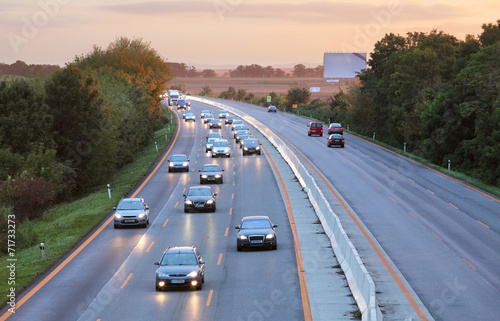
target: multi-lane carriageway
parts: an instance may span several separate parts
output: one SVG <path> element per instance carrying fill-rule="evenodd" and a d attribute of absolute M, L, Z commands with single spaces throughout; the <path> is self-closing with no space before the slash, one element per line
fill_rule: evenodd
<path fill-rule="evenodd" d="M 10 320 L 129 320 L 133 319 L 202 320 L 246 320 L 257 315 L 259 302 L 275 302 L 270 320 L 293 320 L 307 317 L 303 302 L 292 233 L 283 199 L 269 163 L 264 156 L 241 157 L 233 142 L 233 158 L 215 160 L 225 169 L 224 185 L 213 186 L 218 194 L 216 213 L 183 213 L 182 195 L 185 188 L 198 183 L 198 169 L 206 162 L 213 162 L 204 151 L 206 127 L 202 126 L 198 122 L 184 124 L 169 154 L 182 153 L 190 156 L 192 172 L 184 174 L 167 175 L 165 164 L 159 166 L 154 174 L 132 194 L 145 197 L 151 208 L 151 226 L 147 229 L 113 229 L 110 218 L 86 241 L 63 261 L 64 266 L 55 266 L 49 281 L 43 278 L 21 294 L 18 304 L 23 303 Z M 497 198 L 356 137 L 346 134 L 346 149 L 326 149 L 326 137 L 306 137 L 306 120 L 282 113 L 268 114 L 265 109 L 228 101 L 230 106 L 241 110 L 271 128 L 293 146 L 326 180 L 332 184 L 361 219 L 431 313 L 436 320 L 498 320 L 500 313 L 500 270 L 498 266 L 500 259 L 500 202 Z M 158 259 L 165 246 L 193 244 L 199 248 L 207 264 L 207 278 L 202 292 L 180 291 L 161 293 L 154 292 L 154 261 Z M 253 251 L 237 253 L 234 245 L 235 227 L 243 215 L 268 214 L 278 226 L 278 251 Z M 192 107 L 198 117 L 201 110 L 211 108 L 194 102 Z M 229 128 L 223 127 L 223 136 L 232 137 Z M 391 319 L 390 310 L 383 306 L 387 318 Z M 368 268 L 378 263 L 368 260 Z"/>

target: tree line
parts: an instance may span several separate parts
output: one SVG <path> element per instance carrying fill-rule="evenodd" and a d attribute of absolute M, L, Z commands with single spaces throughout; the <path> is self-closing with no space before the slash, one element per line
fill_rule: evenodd
<path fill-rule="evenodd" d="M 129 39 L 121 36 L 104 49 L 96 47 L 90 53 L 76 57 L 74 61 L 44 78 L 28 78 L 6 79 L 0 82 L 0 207 L 11 207 L 19 221 L 40 216 L 47 207 L 59 202 L 71 199 L 106 181 L 116 170 L 133 161 L 135 156 L 150 139 L 154 131 L 169 122 L 161 108 L 160 95 L 164 90 L 166 81 L 173 79 L 168 63 L 142 39 Z"/>
<path fill-rule="evenodd" d="M 29 76 L 35 76 L 39 75 L 43 76 L 47 76 L 60 69 L 59 65 L 37 64 L 31 64 L 29 65 L 22 61 L 19 60 L 12 64 L 0 63 L 0 75 L 6 75 Z"/>

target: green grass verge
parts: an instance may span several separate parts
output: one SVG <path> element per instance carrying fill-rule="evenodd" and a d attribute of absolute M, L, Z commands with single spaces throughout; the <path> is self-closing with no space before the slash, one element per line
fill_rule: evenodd
<path fill-rule="evenodd" d="M 173 120 L 170 124 L 154 133 L 154 138 L 137 157 L 135 162 L 124 167 L 116 173 L 110 182 L 112 198 L 109 199 L 106 183 L 92 193 L 81 199 L 65 204 L 61 204 L 50 209 L 39 219 L 23 223 L 16 227 L 16 234 L 28 233 L 35 234 L 38 241 L 45 244 L 46 261 L 42 262 L 40 249 L 38 244 L 15 252 L 16 263 L 15 276 L 15 288 L 17 293 L 27 286 L 39 275 L 45 271 L 61 257 L 65 254 L 81 239 L 90 232 L 131 189 L 136 185 L 152 166 L 158 157 L 172 139 L 175 128 L 176 117 L 172 115 L 171 111 L 167 109 L 167 116 Z M 11 285 L 8 284 L 10 270 L 6 268 L 9 256 L 1 255 L 0 261 L 4 267 L 0 269 L 0 302 L 2 306 L 6 304 Z M 156 152 L 155 141 L 157 142 L 159 153 Z M 168 140 L 164 139 L 166 131 Z"/>

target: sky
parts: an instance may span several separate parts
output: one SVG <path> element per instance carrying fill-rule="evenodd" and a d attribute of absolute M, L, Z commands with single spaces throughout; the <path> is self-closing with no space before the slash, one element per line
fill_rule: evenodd
<path fill-rule="evenodd" d="M 31 64 L 54 64 L 62 66 L 74 60 L 75 56 L 90 53 L 94 45 L 105 48 L 118 37 L 140 38 L 149 43 L 162 57 L 171 62 L 182 62 L 200 69 L 255 64 L 277 67 L 293 66 L 298 63 L 303 63 L 310 67 L 323 64 L 323 53 L 328 52 L 371 52 L 375 43 L 389 33 L 404 35 L 408 32 L 429 32 L 433 29 L 441 30 L 463 40 L 467 34 L 480 35 L 483 23 L 495 23 L 500 17 L 500 1 L 472 1 L 457 0 L 449 1 L 359 0 L 347 1 L 325 0 L 321 1 L 283 0 L 183 0 L 176 1 L 98 0 L 1 0 L 0 5 L 0 62 L 11 64 L 18 60 Z"/>

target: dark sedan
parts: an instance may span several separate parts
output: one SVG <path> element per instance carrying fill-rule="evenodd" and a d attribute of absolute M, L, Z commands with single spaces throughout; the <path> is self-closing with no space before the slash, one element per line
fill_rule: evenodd
<path fill-rule="evenodd" d="M 198 290 L 202 290 L 202 285 L 204 281 L 205 264 L 201 256 L 196 247 L 192 246 L 193 247 L 170 247 L 165 250 L 160 261 L 153 263 L 158 266 L 156 272 L 155 285 L 157 291 L 173 287 L 193 287 Z"/>
<path fill-rule="evenodd" d="M 251 139 L 245 139 L 244 141 L 243 152 L 243 156 L 251 154 L 256 154 L 261 155 L 261 151 L 260 144 L 258 140 L 254 138 L 249 138 Z"/>
<path fill-rule="evenodd" d="M 332 134 L 331 136 L 330 134 L 327 144 L 328 148 L 329 147 L 337 145 L 341 147 L 342 148 L 344 148 L 345 141 L 343 136 L 339 134 Z"/>
<path fill-rule="evenodd" d="M 203 166 L 201 170 L 199 170 L 200 174 L 200 184 L 212 182 L 222 184 L 223 182 L 223 173 L 221 172 L 225 171 L 217 164 L 207 164 Z"/>
<path fill-rule="evenodd" d="M 328 131 L 328 135 L 334 134 L 338 134 L 342 135 L 343 133 L 343 128 L 341 124 L 339 123 L 331 123 L 329 126 Z"/>
<path fill-rule="evenodd" d="M 251 135 L 251 132 L 248 130 L 238 130 L 240 131 L 235 131 L 234 138 L 236 139 L 236 143 L 238 143 L 241 137 L 241 136 L 246 135 Z"/>
<path fill-rule="evenodd" d="M 238 231 L 237 236 L 237 251 L 241 251 L 244 247 L 255 248 L 269 247 L 275 251 L 277 248 L 277 240 L 275 230 L 278 225 L 273 225 L 268 216 L 248 216 L 243 218 L 239 226 L 235 227 Z"/>
<path fill-rule="evenodd" d="M 244 146 L 244 142 L 246 139 L 255 138 L 253 135 L 249 134 L 247 135 L 243 135 L 239 137 L 239 142 L 240 146 L 239 146 L 241 150 Z"/>
<path fill-rule="evenodd" d="M 176 154 L 171 156 L 170 160 L 168 160 L 169 165 L 168 166 L 168 170 L 169 172 L 178 171 L 189 172 L 189 160 L 186 155 L 182 154 Z"/>
<path fill-rule="evenodd" d="M 233 122 L 236 118 L 235 116 L 230 115 L 226 117 L 225 120 L 225 124 L 232 124 Z"/>
<path fill-rule="evenodd" d="M 215 213 L 216 207 L 216 203 L 215 198 L 218 193 L 213 193 L 211 188 L 208 186 L 193 186 L 195 187 L 190 187 L 187 193 L 183 195 L 185 199 L 184 204 L 184 212 L 187 213 L 190 209 L 199 210 L 208 210 Z"/>

